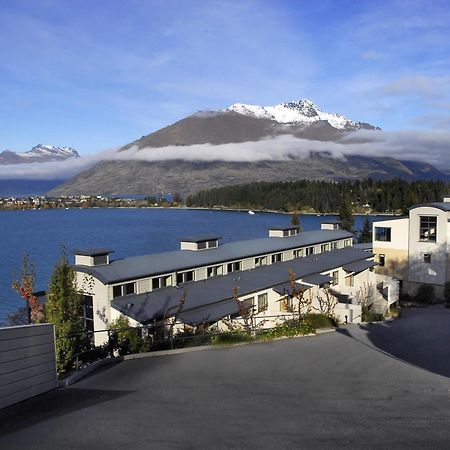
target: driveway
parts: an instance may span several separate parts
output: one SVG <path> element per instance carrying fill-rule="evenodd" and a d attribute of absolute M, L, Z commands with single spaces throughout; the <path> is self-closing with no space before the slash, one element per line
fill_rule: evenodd
<path fill-rule="evenodd" d="M 396 322 L 363 326 L 351 325 L 337 332 L 311 337 L 162 357 L 125 361 L 98 371 L 71 387 L 52 392 L 0 411 L 0 448 L 41 448 L 50 449 L 87 448 L 179 449 L 200 448 L 272 449 L 315 448 L 450 448 L 450 309 L 410 309 Z"/>

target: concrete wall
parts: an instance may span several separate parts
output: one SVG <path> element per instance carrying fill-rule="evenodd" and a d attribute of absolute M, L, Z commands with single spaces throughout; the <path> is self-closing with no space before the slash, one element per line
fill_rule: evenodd
<path fill-rule="evenodd" d="M 53 324 L 39 324 L 14 327 L 0 328 L 0 409 L 56 388 L 57 386 L 54 329 Z"/>

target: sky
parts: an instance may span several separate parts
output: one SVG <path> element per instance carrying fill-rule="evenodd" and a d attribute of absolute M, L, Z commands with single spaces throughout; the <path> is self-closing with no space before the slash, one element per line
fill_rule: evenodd
<path fill-rule="evenodd" d="M 375 1 L 325 0 L 98 0 L 2 0 L 0 7 L 0 150 L 27 151 L 38 143 L 72 147 L 88 159 L 128 143 L 198 111 L 222 109 L 236 103 L 267 105 L 308 98 L 325 111 L 339 113 L 355 121 L 364 121 L 380 127 L 387 132 L 389 142 L 403 138 L 407 146 L 417 138 L 423 150 L 430 142 L 438 141 L 438 148 L 445 153 L 450 144 L 450 1 L 380 0 Z"/>

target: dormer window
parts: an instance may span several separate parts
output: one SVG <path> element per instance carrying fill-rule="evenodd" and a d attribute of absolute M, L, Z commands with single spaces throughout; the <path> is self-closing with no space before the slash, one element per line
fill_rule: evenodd
<path fill-rule="evenodd" d="M 297 226 L 290 226 L 288 227 L 278 227 L 270 228 L 269 231 L 269 237 L 288 237 L 295 236 L 297 235 L 299 231 L 299 227 Z"/>
<path fill-rule="evenodd" d="M 75 265 L 82 265 L 91 267 L 105 265 L 109 264 L 109 255 L 114 251 L 109 249 L 103 248 L 95 248 L 97 249 L 79 250 L 74 250 L 75 258 Z"/>
<path fill-rule="evenodd" d="M 178 239 L 181 243 L 181 250 L 199 251 L 216 248 L 219 246 L 219 240 L 222 237 L 211 235 L 202 236 L 182 237 Z"/>

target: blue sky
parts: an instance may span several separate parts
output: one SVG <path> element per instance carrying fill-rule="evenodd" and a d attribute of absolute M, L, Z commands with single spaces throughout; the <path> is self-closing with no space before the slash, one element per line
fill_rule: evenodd
<path fill-rule="evenodd" d="M 448 130 L 450 123 L 450 1 L 428 1 L 249 0 L 218 1 L 210 0 L 76 0 L 7 0 L 0 3 L 0 150 L 26 151 L 38 143 L 72 146 L 85 155 L 124 144 L 176 121 L 198 110 L 220 109 L 237 102 L 269 105 L 308 97 L 324 110 L 340 113 L 354 120 L 366 121 L 387 130 Z"/>

